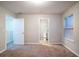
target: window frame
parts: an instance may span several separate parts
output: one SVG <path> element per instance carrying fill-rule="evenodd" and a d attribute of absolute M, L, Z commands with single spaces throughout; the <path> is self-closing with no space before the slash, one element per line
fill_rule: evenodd
<path fill-rule="evenodd" d="M 73 17 L 75 16 L 72 15 L 68 15 L 70 16 L 66 16 L 64 19 L 64 37 L 65 39 L 70 41 L 74 41 L 73 38 L 71 40 L 71 38 L 65 36 L 65 33 L 67 35 L 65 31 L 66 30 L 71 30 L 72 32 L 72 37 L 73 37 L 73 24 L 74 18 Z M 68 25 L 66 19 L 67 21 L 68 17 L 72 17 L 71 21 L 72 19 L 72 23 L 70 24 L 72 27 L 67 27 Z"/>

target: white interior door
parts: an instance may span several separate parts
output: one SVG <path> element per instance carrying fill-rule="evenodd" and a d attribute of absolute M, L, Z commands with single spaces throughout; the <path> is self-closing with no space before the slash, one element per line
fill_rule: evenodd
<path fill-rule="evenodd" d="M 13 22 L 14 26 L 13 24 L 13 36 L 14 44 L 24 44 L 24 19 L 15 19 Z"/>

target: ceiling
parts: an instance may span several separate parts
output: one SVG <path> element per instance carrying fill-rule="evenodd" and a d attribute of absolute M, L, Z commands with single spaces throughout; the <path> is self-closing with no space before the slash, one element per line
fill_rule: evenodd
<path fill-rule="evenodd" d="M 77 2 L 71 1 L 46 1 L 43 3 L 39 5 L 38 3 L 38 5 L 33 3 L 30 1 L 0 1 L 0 5 L 6 8 L 14 13 L 19 13 L 32 14 L 34 13 L 39 14 L 54 14 L 52 13 L 58 14 L 62 13 L 76 3 Z"/>

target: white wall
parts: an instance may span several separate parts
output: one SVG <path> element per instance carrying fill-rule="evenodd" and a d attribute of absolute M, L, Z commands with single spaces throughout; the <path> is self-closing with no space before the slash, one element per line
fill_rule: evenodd
<path fill-rule="evenodd" d="M 72 8 L 69 9 L 63 14 L 63 21 L 64 21 L 64 17 L 69 16 L 69 15 L 73 14 L 74 23 L 73 23 L 73 34 L 74 34 L 74 38 L 73 38 L 74 41 L 68 41 L 68 40 L 64 40 L 63 44 L 72 51 L 79 56 L 79 2 L 76 5 L 72 6 Z M 64 23 L 64 22 L 63 22 Z M 64 24 L 63 25 L 64 25 Z M 64 33 L 64 32 L 63 32 Z M 64 38 L 63 39 L 64 39 Z"/>
<path fill-rule="evenodd" d="M 0 52 L 6 48 L 5 41 L 6 43 L 6 35 L 7 33 L 5 29 L 5 16 L 8 15 L 13 15 L 13 13 L 9 12 L 9 11 L 2 7 L 0 7 Z"/>
<path fill-rule="evenodd" d="M 24 19 L 24 26 L 25 30 L 24 28 L 24 34 L 25 44 L 30 43 L 39 43 L 40 37 L 40 19 L 43 18 L 47 19 L 45 18 L 49 19 L 49 43 L 52 44 L 60 44 L 62 40 L 62 22 L 61 15 L 39 15 L 34 14 L 30 15 L 22 15 L 17 17 L 23 17 Z"/>

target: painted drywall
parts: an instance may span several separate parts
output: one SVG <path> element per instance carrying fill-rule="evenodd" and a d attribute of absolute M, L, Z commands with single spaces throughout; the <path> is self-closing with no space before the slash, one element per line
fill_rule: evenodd
<path fill-rule="evenodd" d="M 0 6 L 0 52 L 4 50 L 6 47 L 6 43 L 5 45 L 7 36 L 7 31 L 5 29 L 5 16 L 10 15 L 14 16 L 14 14 L 10 12 L 6 9 Z"/>
<path fill-rule="evenodd" d="M 32 14 L 28 15 L 21 15 L 17 16 L 20 17 L 24 18 L 24 38 L 25 42 L 24 40 L 25 44 L 30 43 L 39 43 L 40 41 L 40 20 L 41 18 L 48 19 L 49 19 L 49 44 L 60 44 L 62 41 L 62 29 L 61 31 L 62 27 L 62 21 L 61 17 L 62 19 L 61 15 L 56 15 L 58 14 L 54 15 L 39 15 L 35 14 Z"/>
<path fill-rule="evenodd" d="M 74 22 L 73 22 L 73 34 L 75 35 L 73 36 L 74 38 L 72 39 L 73 41 L 69 41 L 69 40 L 63 38 L 64 40 L 63 40 L 63 44 L 69 49 L 72 50 L 73 52 L 79 56 L 79 2 L 67 10 L 67 11 L 64 12 L 64 14 L 63 14 L 63 23 L 64 23 L 64 17 L 69 16 L 69 15 L 73 15 Z M 65 28 L 63 27 L 63 28 Z M 64 24 L 63 24 L 64 25 Z M 64 33 L 64 32 L 63 32 Z M 63 34 L 64 35 L 64 34 Z"/>

